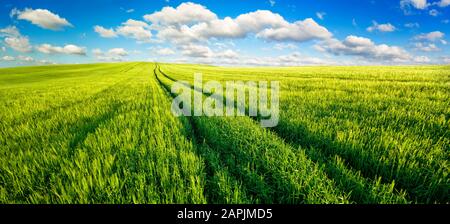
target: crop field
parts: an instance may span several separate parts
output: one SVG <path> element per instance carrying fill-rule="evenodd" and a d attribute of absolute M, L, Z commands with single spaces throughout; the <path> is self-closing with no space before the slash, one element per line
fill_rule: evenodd
<path fill-rule="evenodd" d="M 130 62 L 119 63 L 8 68 L 0 69 L 0 203 L 237 203 L 282 203 L 292 204 L 353 203 L 364 204 L 399 203 L 450 203 L 449 161 L 450 157 L 450 66 L 380 66 L 232 68 L 200 65 Z M 202 73 L 204 82 L 215 81 L 222 83 L 230 80 L 253 81 L 280 81 L 279 122 L 275 127 L 264 128 L 259 125 L 260 116 L 175 116 L 171 110 L 172 101 L 177 95 L 170 92 L 175 80 L 185 80 L 191 93 L 198 91 L 194 87 L 194 73 Z"/>

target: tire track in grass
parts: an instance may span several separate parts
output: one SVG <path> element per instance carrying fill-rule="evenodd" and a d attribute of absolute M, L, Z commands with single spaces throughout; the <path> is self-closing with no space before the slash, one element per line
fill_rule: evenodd
<path fill-rule="evenodd" d="M 197 127 L 199 134 L 208 144 L 216 149 L 223 157 L 224 163 L 235 170 L 233 173 L 238 179 L 245 180 L 246 187 L 254 196 L 260 198 L 259 202 L 266 203 L 344 203 L 348 202 L 344 193 L 337 190 L 333 183 L 320 168 L 307 158 L 304 152 L 295 150 L 269 131 L 263 129 L 254 123 L 255 122 L 247 117 L 234 118 L 218 117 L 192 117 L 193 122 Z M 160 80 L 163 88 L 170 89 L 170 84 Z M 156 67 L 154 72 L 158 73 Z M 168 79 L 167 82 L 172 81 Z"/>
<path fill-rule="evenodd" d="M 205 195 L 207 198 L 208 203 L 228 204 L 253 203 L 257 203 L 259 199 L 249 195 L 248 191 L 242 182 L 235 178 L 230 172 L 229 168 L 222 162 L 220 153 L 209 146 L 205 140 L 201 141 L 202 137 L 198 136 L 199 131 L 191 117 L 188 118 L 184 117 L 179 117 L 179 119 L 187 129 L 187 138 L 191 138 L 195 144 L 196 151 L 204 160 L 206 171 L 206 177 Z M 156 65 L 153 72 L 156 79 L 168 98 L 172 98 L 173 96 L 170 92 L 168 87 L 161 81 L 157 74 L 158 65 Z"/>
<path fill-rule="evenodd" d="M 351 200 L 357 203 L 408 203 L 407 195 L 405 191 L 396 187 L 394 183 L 386 184 L 382 183 L 381 178 L 378 178 L 373 180 L 363 177 L 360 171 L 356 171 L 352 169 L 346 164 L 345 160 L 338 156 L 328 156 L 316 149 L 308 147 L 306 149 L 296 142 L 291 139 L 287 139 L 285 135 L 276 128 L 270 128 L 271 131 L 286 142 L 292 147 L 304 152 L 313 162 L 321 165 L 329 177 L 336 183 L 336 187 L 343 191 L 348 193 Z M 164 77 L 172 81 L 177 81 L 160 70 L 160 66 L 158 69 Z M 257 121 L 262 117 L 258 115 L 257 117 L 249 117 Z M 191 89 L 194 89 L 193 85 L 187 84 L 185 85 Z M 248 108 L 247 106 L 245 113 L 248 116 Z M 224 95 L 223 98 L 227 99 Z M 206 94 L 204 95 L 211 96 Z"/>

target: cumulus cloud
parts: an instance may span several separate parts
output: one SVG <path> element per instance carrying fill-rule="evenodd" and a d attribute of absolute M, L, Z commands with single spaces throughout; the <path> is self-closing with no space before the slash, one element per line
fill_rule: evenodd
<path fill-rule="evenodd" d="M 439 11 L 435 9 L 433 9 L 429 11 L 429 15 L 434 16 L 435 16 L 435 17 L 439 15 Z"/>
<path fill-rule="evenodd" d="M 160 40 L 169 41 L 176 44 L 187 44 L 195 42 L 205 41 L 211 38 L 243 38 L 250 34 L 254 34 L 258 37 L 268 40 L 279 41 L 294 41 L 301 42 L 313 39 L 324 39 L 333 36 L 326 28 L 319 25 L 311 18 L 290 23 L 281 16 L 268 10 L 259 10 L 239 15 L 235 18 L 227 17 L 221 19 L 213 12 L 201 5 L 189 2 L 180 4 L 177 8 L 169 7 L 165 7 L 161 10 L 144 16 L 145 20 L 151 23 L 150 28 L 157 31 L 157 36 Z"/>
<path fill-rule="evenodd" d="M 442 7 L 446 7 L 450 5 L 450 0 L 442 0 L 436 4 L 438 4 L 438 6 Z"/>
<path fill-rule="evenodd" d="M 145 22 L 131 19 L 129 19 L 125 22 L 124 22 L 114 30 L 113 28 L 108 29 L 98 25 L 94 26 L 94 31 L 98 33 L 102 37 L 107 38 L 111 38 L 116 37 L 119 35 L 137 40 L 139 42 L 148 42 L 151 40 L 152 34 L 150 30 L 150 26 Z"/>
<path fill-rule="evenodd" d="M 166 55 L 171 55 L 175 54 L 175 51 L 169 48 L 161 48 L 154 51 L 159 55 L 168 56 Z"/>
<path fill-rule="evenodd" d="M 182 51 L 181 52 L 184 56 L 195 57 L 212 57 L 213 55 L 213 54 L 212 50 L 208 47 L 207 46 L 192 44 L 188 44 L 190 45 L 184 45 L 180 47 Z"/>
<path fill-rule="evenodd" d="M 379 24 L 375 21 L 372 21 L 373 25 L 367 28 L 366 30 L 369 32 L 377 31 L 384 32 L 392 32 L 396 30 L 395 26 L 389 23 L 383 24 Z"/>
<path fill-rule="evenodd" d="M 3 56 L 1 59 L 4 61 L 13 61 L 16 59 L 14 57 L 6 55 L 7 56 Z"/>
<path fill-rule="evenodd" d="M 108 38 L 112 38 L 117 37 L 117 36 L 116 32 L 112 29 L 108 29 L 98 25 L 97 25 L 95 26 L 94 27 L 94 31 L 98 33 L 101 37 Z"/>
<path fill-rule="evenodd" d="M 450 57 L 448 56 L 441 56 L 440 58 L 442 62 L 442 63 L 446 64 L 450 64 Z"/>
<path fill-rule="evenodd" d="M 327 61 L 323 59 L 315 57 L 311 57 L 303 55 L 298 52 L 294 52 L 294 53 L 287 55 L 283 55 L 276 58 L 276 62 L 278 65 L 287 66 L 309 65 L 315 65 L 330 64 L 334 64 L 334 62 Z"/>
<path fill-rule="evenodd" d="M 114 49 L 110 49 L 108 52 L 108 54 L 113 55 L 124 56 L 128 56 L 129 54 L 125 49 L 121 48 L 112 48 Z"/>
<path fill-rule="evenodd" d="M 391 46 L 384 44 L 380 44 L 378 45 L 368 38 L 350 35 L 346 37 L 342 42 L 336 39 L 332 39 L 324 41 L 321 45 L 316 45 L 316 49 L 327 52 L 337 55 L 349 55 L 358 56 L 370 60 L 392 61 L 399 62 L 403 62 L 407 61 L 411 59 L 411 55 L 406 51 L 400 47 L 396 46 Z"/>
<path fill-rule="evenodd" d="M 239 56 L 239 54 L 233 50 L 229 49 L 228 50 L 217 52 L 214 54 L 215 57 L 220 58 L 238 58 Z"/>
<path fill-rule="evenodd" d="M 4 36 L 15 37 L 21 36 L 21 35 L 18 29 L 16 28 L 18 27 L 12 26 L 8 26 L 2 29 L 0 29 L 0 36 Z"/>
<path fill-rule="evenodd" d="M 36 48 L 39 52 L 47 54 L 63 54 L 82 55 L 86 55 L 86 50 L 84 47 L 80 47 L 75 45 L 69 44 L 62 47 L 58 46 L 53 46 L 49 44 L 42 44 L 36 47 Z"/>
<path fill-rule="evenodd" d="M 32 50 L 32 48 L 27 37 L 20 36 L 18 37 L 6 37 L 4 40 L 5 44 L 9 47 L 17 51 L 22 52 L 31 52 Z"/>
<path fill-rule="evenodd" d="M 295 49 L 299 49 L 297 48 L 299 47 L 291 43 L 278 43 L 276 44 L 275 44 L 273 48 L 277 50 L 291 49 L 291 50 Z"/>
<path fill-rule="evenodd" d="M 0 30 L 0 35 L 1 37 L 5 37 L 4 40 L 5 45 L 19 52 L 31 52 L 32 50 L 28 37 L 24 36 L 22 36 L 16 26 L 8 26 L 8 27 L 1 29 Z"/>
<path fill-rule="evenodd" d="M 234 19 L 227 17 L 223 19 L 216 19 L 205 22 L 197 23 L 191 26 L 188 26 L 189 23 L 177 26 L 168 26 L 159 29 L 158 36 L 160 39 L 169 41 L 173 43 L 180 44 L 202 41 L 212 38 L 244 38 L 250 33 L 256 33 L 267 27 L 280 27 L 283 25 L 288 23 L 279 15 L 266 10 L 259 10 L 257 11 L 240 15 Z"/>
<path fill-rule="evenodd" d="M 438 51 L 441 49 L 439 48 L 434 44 L 432 43 L 423 43 L 419 42 L 414 44 L 416 50 L 418 50 L 426 52 L 433 52 Z"/>
<path fill-rule="evenodd" d="M 326 28 L 318 25 L 313 19 L 309 18 L 302 21 L 298 21 L 294 23 L 291 23 L 281 27 L 275 28 L 268 28 L 263 30 L 256 35 L 257 37 L 261 37 L 265 39 L 271 40 L 282 41 L 291 41 L 302 42 L 314 39 L 327 39 L 332 37 L 332 35 Z"/>
<path fill-rule="evenodd" d="M 104 61 L 122 61 L 126 60 L 123 58 L 129 55 L 129 54 L 125 49 L 121 48 L 112 48 L 105 52 L 99 49 L 96 49 L 92 50 L 92 52 L 97 60 Z"/>
<path fill-rule="evenodd" d="M 144 15 L 144 20 L 150 23 L 148 24 L 142 21 L 129 20 L 114 29 L 108 29 L 98 25 L 93 29 L 103 37 L 114 37 L 117 35 L 133 38 L 140 42 L 155 41 L 151 40 L 153 31 L 157 38 L 157 41 L 164 41 L 179 45 L 187 45 L 198 42 L 205 42 L 211 39 L 229 39 L 244 38 L 253 33 L 256 37 L 272 41 L 289 41 L 302 42 L 315 39 L 325 39 L 333 36 L 325 27 L 321 26 L 311 18 L 306 19 L 293 22 L 288 22 L 280 15 L 267 10 L 259 10 L 239 15 L 235 18 L 227 17 L 221 19 L 213 12 L 202 5 L 189 2 L 181 4 L 175 8 L 169 6 L 153 13 Z"/>
<path fill-rule="evenodd" d="M 147 23 L 141 21 L 130 19 L 129 19 L 116 29 L 117 34 L 127 37 L 135 39 L 139 41 L 144 42 L 150 41 L 150 39 L 152 36 L 152 34 L 150 30 L 148 30 L 149 26 Z"/>
<path fill-rule="evenodd" d="M 442 38 L 446 35 L 442 32 L 438 31 L 434 31 L 432 32 L 419 34 L 412 39 L 422 41 L 428 41 L 432 42 L 440 40 L 442 40 Z"/>
<path fill-rule="evenodd" d="M 58 64 L 54 62 L 49 60 L 43 59 L 36 62 L 39 64 L 44 64 L 42 65 L 53 64 Z"/>
<path fill-rule="evenodd" d="M 428 63 L 432 61 L 427 57 L 425 56 L 417 56 L 416 58 L 415 56 L 413 62 L 418 63 Z"/>
<path fill-rule="evenodd" d="M 33 24 L 45 29 L 54 30 L 60 30 L 64 27 L 68 26 L 72 26 L 72 24 L 68 22 L 65 18 L 62 18 L 58 15 L 53 13 L 46 9 L 36 9 L 26 8 L 25 10 L 21 11 L 15 8 L 11 11 L 10 16 L 13 17 L 17 16 L 16 17 L 21 20 L 26 20 L 32 23 Z"/>
<path fill-rule="evenodd" d="M 403 8 L 407 8 L 412 7 L 418 9 L 423 9 L 427 8 L 429 4 L 428 5 L 427 0 L 401 0 L 400 2 L 400 6 Z"/>
<path fill-rule="evenodd" d="M 151 14 L 144 15 L 145 20 L 157 25 L 173 25 L 192 24 L 198 22 L 204 22 L 213 20 L 217 19 L 216 14 L 212 12 L 205 7 L 201 5 L 189 2 L 180 4 L 177 8 L 169 7 L 164 7 L 161 11 L 155 12 Z"/>
<path fill-rule="evenodd" d="M 19 60 L 25 62 L 33 62 L 34 60 L 35 59 L 29 56 L 26 56 L 20 55 L 16 58 Z"/>
<path fill-rule="evenodd" d="M 231 49 L 224 50 L 214 51 L 210 48 L 207 46 L 196 44 L 186 44 L 188 45 L 183 45 L 179 46 L 180 51 L 181 49 L 181 54 L 184 56 L 195 58 L 226 58 L 230 59 L 239 57 L 239 54 L 235 51 Z"/>

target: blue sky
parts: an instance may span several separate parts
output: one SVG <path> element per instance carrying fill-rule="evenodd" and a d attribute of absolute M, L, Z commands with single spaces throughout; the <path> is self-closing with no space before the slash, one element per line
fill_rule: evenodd
<path fill-rule="evenodd" d="M 2 0 L 0 7 L 0 67 L 57 63 L 83 63 L 125 61 L 148 61 L 201 63 L 234 66 L 238 65 L 251 66 L 341 65 L 392 64 L 450 64 L 449 20 L 450 0 L 315 0 L 293 1 L 283 0 L 241 1 L 229 0 L 225 1 L 125 0 L 83 0 L 70 3 L 53 0 Z"/>

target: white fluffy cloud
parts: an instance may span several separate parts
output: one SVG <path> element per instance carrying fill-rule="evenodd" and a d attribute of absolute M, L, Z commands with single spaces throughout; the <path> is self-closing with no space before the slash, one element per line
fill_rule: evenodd
<path fill-rule="evenodd" d="M 82 55 L 86 55 L 86 50 L 84 47 L 80 47 L 75 45 L 69 44 L 62 47 L 58 46 L 53 46 L 49 44 L 42 44 L 36 47 L 36 48 L 39 52 L 47 54 L 63 54 Z"/>
<path fill-rule="evenodd" d="M 420 34 L 414 37 L 415 40 L 424 41 L 428 41 L 432 42 L 440 40 L 445 36 L 445 34 L 439 31 L 432 31 L 434 32 L 424 33 Z"/>
<path fill-rule="evenodd" d="M 446 7 L 450 5 L 450 0 L 440 0 L 442 1 L 438 2 L 438 6 L 442 7 Z"/>
<path fill-rule="evenodd" d="M 54 62 L 49 60 L 43 59 L 36 62 L 39 64 L 45 64 L 43 65 L 48 64 L 54 64 L 52 65 L 56 64 L 58 64 Z"/>
<path fill-rule="evenodd" d="M 215 53 L 214 56 L 218 58 L 230 58 L 230 59 L 234 58 L 238 58 L 239 56 L 239 55 L 236 51 L 229 49 L 228 50 L 220 51 Z"/>
<path fill-rule="evenodd" d="M 25 62 L 33 62 L 34 60 L 35 59 L 29 56 L 26 56 L 20 55 L 16 58 L 19 60 Z"/>
<path fill-rule="evenodd" d="M 6 55 L 7 56 L 3 56 L 1 59 L 4 61 L 13 61 L 16 59 L 14 57 Z"/>
<path fill-rule="evenodd" d="M 201 45 L 191 44 L 187 44 L 189 45 L 184 45 L 180 47 L 182 51 L 181 52 L 184 56 L 195 57 L 203 57 L 205 58 L 214 56 L 212 51 L 209 47 Z"/>
<path fill-rule="evenodd" d="M 108 52 L 108 54 L 113 55 L 124 56 L 128 56 L 129 54 L 125 49 L 121 48 L 112 48 L 114 49 L 110 49 Z"/>
<path fill-rule="evenodd" d="M 297 52 L 295 52 L 288 55 L 283 55 L 276 58 L 275 61 L 277 65 L 286 66 L 310 65 L 333 64 L 334 62 L 324 60 L 324 59 L 319 58 L 315 57 L 311 57 L 304 55 L 301 54 Z"/>
<path fill-rule="evenodd" d="M 5 44 L 9 47 L 17 51 L 22 52 L 31 52 L 32 50 L 32 48 L 27 37 L 20 36 L 18 37 L 6 37 L 4 40 Z"/>
<path fill-rule="evenodd" d="M 107 29 L 101 26 L 96 25 L 95 27 L 94 25 L 94 31 L 98 33 L 101 37 L 108 38 L 110 38 L 117 37 L 117 36 L 116 32 L 112 29 Z"/>
<path fill-rule="evenodd" d="M 302 42 L 314 39 L 327 39 L 332 37 L 332 35 L 326 28 L 318 25 L 313 19 L 309 18 L 302 21 L 298 21 L 278 28 L 268 28 L 263 30 L 257 34 L 257 37 L 261 37 L 265 39 L 271 40 L 282 41 L 291 41 Z"/>
<path fill-rule="evenodd" d="M 423 43 L 419 42 L 414 44 L 416 50 L 418 50 L 426 52 L 431 52 L 438 51 L 441 49 L 439 48 L 434 44 L 432 43 Z"/>
<path fill-rule="evenodd" d="M 298 46 L 295 45 L 291 43 L 278 43 L 276 44 L 275 44 L 273 48 L 277 50 L 291 49 L 290 50 L 298 49 Z"/>
<path fill-rule="evenodd" d="M 413 62 L 418 63 L 428 63 L 432 61 L 427 57 L 425 56 L 417 56 L 416 58 L 415 56 Z"/>
<path fill-rule="evenodd" d="M 180 51 L 181 49 L 181 54 L 184 56 L 196 58 L 212 58 L 210 59 L 217 58 L 226 58 L 231 59 L 238 58 L 239 54 L 235 51 L 230 49 L 224 50 L 214 51 L 207 46 L 196 44 L 186 44 L 188 45 L 183 45 L 179 46 Z"/>
<path fill-rule="evenodd" d="M 177 8 L 169 7 L 165 7 L 160 11 L 150 14 L 145 15 L 144 19 L 156 25 L 173 25 L 192 24 L 198 22 L 204 22 L 213 20 L 217 19 L 216 14 L 212 12 L 205 7 L 201 5 L 189 2 L 180 4 Z"/>
<path fill-rule="evenodd" d="M 148 30 L 149 26 L 148 24 L 144 22 L 131 19 L 129 19 L 116 29 L 117 34 L 127 37 L 135 39 L 139 41 L 144 42 L 150 41 L 150 39 L 152 36 L 152 34 L 150 30 Z"/>
<path fill-rule="evenodd" d="M 139 42 L 148 42 L 151 40 L 152 34 L 150 30 L 150 26 L 146 23 L 145 22 L 131 19 L 128 19 L 127 21 L 123 23 L 114 30 L 115 29 L 108 29 L 98 25 L 94 26 L 94 31 L 98 33 L 101 37 L 107 38 L 111 38 L 116 37 L 119 35 L 137 40 Z"/>
<path fill-rule="evenodd" d="M 36 9 L 26 8 L 25 10 L 21 11 L 17 9 L 13 9 L 10 13 L 11 17 L 17 16 L 18 19 L 22 20 L 26 20 L 32 23 L 33 24 L 45 29 L 54 30 L 61 30 L 63 27 L 68 26 L 72 26 L 72 24 L 68 22 L 65 18 L 62 18 L 58 15 L 53 13 L 46 9 Z"/>
<path fill-rule="evenodd" d="M 417 9 L 423 9 L 427 8 L 429 4 L 428 5 L 427 0 L 401 0 L 400 3 L 400 4 L 402 8 L 409 7 L 413 7 Z"/>
<path fill-rule="evenodd" d="M 398 62 L 404 62 L 410 60 L 411 56 L 408 52 L 401 48 L 397 46 L 390 46 L 385 44 L 381 44 L 377 45 L 371 40 L 367 38 L 350 35 L 346 37 L 344 41 L 340 41 L 336 39 L 332 39 L 324 41 L 321 45 L 316 45 L 316 49 L 324 51 L 337 55 L 348 55 L 359 56 L 369 60 L 393 61 Z"/>
<path fill-rule="evenodd" d="M 446 64 L 450 64 L 450 56 L 443 56 L 439 59 L 441 59 L 442 63 Z"/>
<path fill-rule="evenodd" d="M 123 58 L 129 55 L 129 54 L 125 49 L 121 48 L 112 48 L 105 52 L 99 49 L 96 49 L 92 50 L 92 52 L 97 60 L 104 61 L 122 61 L 126 60 Z"/>
<path fill-rule="evenodd" d="M 159 55 L 168 56 L 166 55 L 171 55 L 175 54 L 175 51 L 169 48 L 161 48 L 154 51 Z"/>
<path fill-rule="evenodd" d="M 377 31 L 384 32 L 392 32 L 396 30 L 395 26 L 389 23 L 383 24 L 379 24 L 375 21 L 373 21 L 373 25 L 367 28 L 366 30 L 369 32 Z"/>
<path fill-rule="evenodd" d="M 13 26 L 9 26 L 7 27 L 6 27 L 2 29 L 0 29 L 0 36 L 5 36 L 16 37 L 21 36 L 21 35 L 18 29 L 16 28 L 18 27 Z"/>
<path fill-rule="evenodd" d="M 31 52 L 32 50 L 28 37 L 24 36 L 22 36 L 16 26 L 9 26 L 8 27 L 1 29 L 0 30 L 0 37 L 5 37 L 4 41 L 5 45 L 15 50 L 15 51 L 24 52 Z"/>
<path fill-rule="evenodd" d="M 438 10 L 434 9 L 433 9 L 429 11 L 429 15 L 437 17 L 435 16 L 438 16 L 440 14 Z"/>
<path fill-rule="evenodd" d="M 259 10 L 239 15 L 235 18 L 227 17 L 221 19 L 213 12 L 201 5 L 189 2 L 180 4 L 177 8 L 169 7 L 165 7 L 161 10 L 144 16 L 145 20 L 151 23 L 150 28 L 157 31 L 157 36 L 160 40 L 169 41 L 176 44 L 189 44 L 194 42 L 205 41 L 211 38 L 243 38 L 250 34 L 254 34 L 258 37 L 268 40 L 279 41 L 294 41 L 301 42 L 313 39 L 325 39 L 333 36 L 326 28 L 319 25 L 313 19 L 309 18 L 291 23 L 287 21 L 280 15 L 267 10 Z"/>

